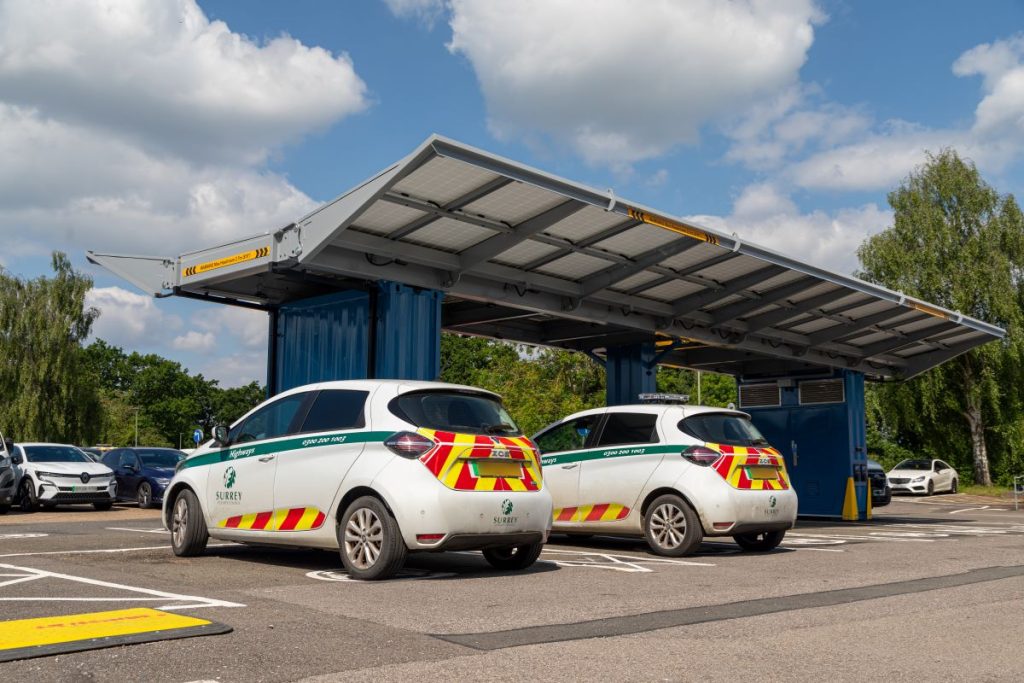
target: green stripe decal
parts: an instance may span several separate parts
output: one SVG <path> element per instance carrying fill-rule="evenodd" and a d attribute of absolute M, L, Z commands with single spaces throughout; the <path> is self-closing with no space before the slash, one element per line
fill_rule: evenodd
<path fill-rule="evenodd" d="M 678 445 L 656 446 L 645 446 L 610 448 L 565 452 L 548 455 L 542 455 L 541 460 L 542 466 L 546 466 L 612 458 L 642 455 L 677 453 L 681 453 L 684 448 Z"/>
<path fill-rule="evenodd" d="M 254 442 L 251 444 L 241 445 L 191 456 L 185 460 L 182 469 L 213 464 L 226 461 L 318 447 L 355 443 L 382 442 L 394 432 L 379 432 L 347 431 L 328 434 L 309 435 L 271 441 Z"/>

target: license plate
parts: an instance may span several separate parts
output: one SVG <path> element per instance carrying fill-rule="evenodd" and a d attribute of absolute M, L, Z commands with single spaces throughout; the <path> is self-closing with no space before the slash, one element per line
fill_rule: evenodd
<path fill-rule="evenodd" d="M 775 480 L 777 477 L 777 470 L 775 467 L 757 466 L 746 467 L 747 475 L 751 480 Z"/>
<path fill-rule="evenodd" d="M 877 490 L 877 489 L 873 491 L 873 495 L 878 496 L 884 496 L 884 490 Z"/>
<path fill-rule="evenodd" d="M 501 461 L 490 461 L 487 459 L 473 461 L 476 471 L 476 477 L 498 478 L 503 477 L 519 477 L 522 473 L 522 466 L 519 462 Z"/>

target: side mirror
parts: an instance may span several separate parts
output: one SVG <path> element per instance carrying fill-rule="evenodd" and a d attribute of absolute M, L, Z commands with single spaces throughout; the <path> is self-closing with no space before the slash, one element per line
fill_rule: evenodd
<path fill-rule="evenodd" d="M 22 464 L 23 460 L 21 456 L 21 455 L 16 454 L 12 454 L 11 459 L 12 464 L 17 465 L 18 465 Z"/>
<path fill-rule="evenodd" d="M 222 425 L 216 425 L 213 430 L 213 439 L 217 446 L 224 447 L 228 445 L 228 428 Z"/>
<path fill-rule="evenodd" d="M 123 466 L 124 470 L 132 472 L 136 472 L 137 468 L 135 464 L 129 463 Z"/>

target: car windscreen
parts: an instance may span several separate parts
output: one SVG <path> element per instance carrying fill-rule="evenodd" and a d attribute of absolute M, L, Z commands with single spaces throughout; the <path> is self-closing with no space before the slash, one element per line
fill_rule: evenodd
<path fill-rule="evenodd" d="M 177 450 L 165 449 L 135 449 L 145 467 L 162 468 L 172 468 L 176 467 L 177 463 L 185 457 L 185 454 Z"/>
<path fill-rule="evenodd" d="M 389 402 L 389 410 L 398 417 L 420 427 L 452 432 L 498 436 L 516 436 L 522 433 L 499 401 L 488 395 L 457 391 L 420 391 L 401 395 Z"/>
<path fill-rule="evenodd" d="M 27 462 L 53 462 L 88 463 L 93 461 L 87 455 L 76 448 L 70 446 L 50 445 L 44 446 L 23 446 Z"/>
<path fill-rule="evenodd" d="M 682 432 L 708 443 L 736 446 L 765 446 L 769 444 L 747 417 L 728 413 L 702 413 L 685 418 L 679 422 L 678 427 Z"/>
<path fill-rule="evenodd" d="M 903 470 L 915 470 L 930 471 L 932 468 L 932 463 L 928 460 L 904 460 L 897 465 L 894 469 Z"/>

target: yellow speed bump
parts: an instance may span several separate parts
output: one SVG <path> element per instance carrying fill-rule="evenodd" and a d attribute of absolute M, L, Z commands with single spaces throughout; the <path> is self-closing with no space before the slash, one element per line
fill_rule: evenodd
<path fill-rule="evenodd" d="M 26 619 L 0 622 L 0 662 L 152 641 L 228 633 L 231 627 L 202 619 L 148 608 L 134 608 L 121 610 Z"/>

